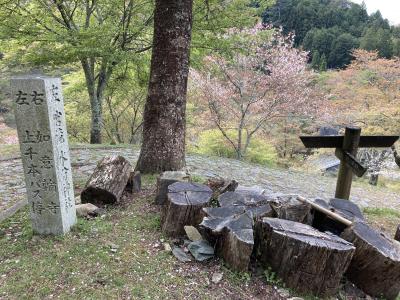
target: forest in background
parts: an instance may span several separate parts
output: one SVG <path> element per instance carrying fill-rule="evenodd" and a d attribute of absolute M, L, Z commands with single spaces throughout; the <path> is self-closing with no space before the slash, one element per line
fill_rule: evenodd
<path fill-rule="evenodd" d="M 339 128 L 351 124 L 362 126 L 364 133 L 398 133 L 400 121 L 399 102 L 399 60 L 395 51 L 398 40 L 398 28 L 390 26 L 378 13 L 368 16 L 364 7 L 345 1 L 298 1 L 296 8 L 290 6 L 294 1 L 278 1 L 274 7 L 271 1 L 255 1 L 235 0 L 227 4 L 217 0 L 204 2 L 195 0 L 190 80 L 188 90 L 186 148 L 192 152 L 230 157 L 268 165 L 279 164 L 290 166 L 303 159 L 305 152 L 298 139 L 298 135 L 315 133 L 323 126 Z M 44 72 L 51 75 L 62 76 L 70 140 L 74 143 L 90 143 L 93 133 L 93 115 L 101 113 L 100 136 L 103 143 L 140 144 L 141 138 L 143 109 L 146 98 L 150 64 L 152 29 L 152 1 L 138 1 L 136 6 L 122 5 L 118 1 L 98 2 L 89 15 L 86 6 L 77 6 L 69 17 L 76 25 L 73 31 L 53 18 L 61 13 L 55 8 L 42 9 L 40 1 L 31 1 L 30 11 L 11 3 L 8 11 L 4 9 L 0 24 L 1 79 L 0 114 L 8 126 L 15 127 L 10 100 L 7 94 L 8 79 L 12 74 Z M 392 53 L 386 56 L 378 46 L 365 47 L 365 51 L 357 50 L 371 28 L 386 30 L 390 37 Z M 287 24 L 272 22 L 276 26 L 283 25 L 282 30 L 258 23 L 261 18 L 271 18 L 277 7 L 281 9 L 280 23 L 283 9 L 297 9 L 299 18 L 306 15 L 310 18 L 286 20 Z M 328 63 L 331 54 L 348 59 L 346 68 L 324 71 L 324 54 L 327 67 L 338 67 Z M 351 35 L 358 42 L 350 47 L 335 43 L 325 33 L 331 29 L 336 37 Z M 320 53 L 318 48 L 306 47 L 305 40 L 318 31 L 311 43 L 326 48 L 326 52 Z M 102 16 L 120 17 L 121 23 L 117 24 Z M 314 55 L 317 49 L 320 60 L 318 64 Z M 326 22 L 321 25 L 323 10 Z M 13 139 L 2 138 L 2 144 Z M 34 19 L 40 15 L 43 22 Z M 343 23 L 344 15 L 349 21 Z"/>
<path fill-rule="evenodd" d="M 314 69 L 323 71 L 327 68 L 342 68 L 349 64 L 352 59 L 351 50 L 357 48 L 372 51 L 377 50 L 380 57 L 391 58 L 400 54 L 400 27 L 390 25 L 388 20 L 384 18 L 379 11 L 368 15 L 365 4 L 360 5 L 346 0 L 277 0 L 275 5 L 263 12 L 263 23 L 271 23 L 277 27 L 283 27 L 284 33 L 295 32 L 295 45 L 300 46 L 310 52 L 310 61 Z"/>

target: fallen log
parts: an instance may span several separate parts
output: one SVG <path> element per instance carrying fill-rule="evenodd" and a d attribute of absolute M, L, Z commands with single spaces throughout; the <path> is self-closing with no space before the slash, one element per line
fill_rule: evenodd
<path fill-rule="evenodd" d="M 265 218 L 256 222 L 255 231 L 255 251 L 260 261 L 265 268 L 271 268 L 285 282 L 286 286 L 292 288 L 301 293 L 310 293 L 320 296 L 327 296 L 334 295 L 338 290 L 342 276 L 349 265 L 355 249 L 352 244 L 334 235 L 321 232 L 308 225 L 291 221 L 273 218 Z"/>
<path fill-rule="evenodd" d="M 181 182 L 172 183 L 168 188 L 167 201 L 163 207 L 161 217 L 162 231 L 169 236 L 175 237 L 180 236 L 185 234 L 184 226 L 187 225 L 197 226 L 201 222 L 204 215 L 202 211 L 202 208 L 208 205 L 212 196 L 212 191 L 208 186 L 195 183 Z"/>
<path fill-rule="evenodd" d="M 384 235 L 376 231 L 363 222 L 356 221 L 352 227 L 348 227 L 340 236 L 348 241 L 353 243 L 356 248 L 352 261 L 346 274 L 349 280 L 366 293 L 375 297 L 384 297 L 385 299 L 392 300 L 396 299 L 400 291 L 400 243 L 390 239 Z"/>
<path fill-rule="evenodd" d="M 112 204 L 119 201 L 126 186 L 132 169 L 131 164 L 123 157 L 114 155 L 104 157 L 98 164 L 92 175 L 90 177 L 81 193 L 81 199 L 82 203 L 91 203 L 97 205 Z"/>
<path fill-rule="evenodd" d="M 190 180 L 190 175 L 188 174 L 184 171 L 165 171 L 157 177 L 157 194 L 155 200 L 155 204 L 159 205 L 163 205 L 166 201 L 167 200 L 168 186 L 176 182 L 189 182 Z"/>

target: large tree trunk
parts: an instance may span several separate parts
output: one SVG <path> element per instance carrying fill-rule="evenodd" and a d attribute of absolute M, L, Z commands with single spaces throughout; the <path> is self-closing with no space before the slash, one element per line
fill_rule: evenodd
<path fill-rule="evenodd" d="M 187 82 L 189 67 L 189 51 L 191 39 L 192 19 L 192 0 L 156 0 L 155 6 L 153 47 L 150 79 L 148 91 L 148 96 L 145 107 L 143 129 L 143 142 L 139 159 L 136 168 L 143 173 L 153 173 L 171 170 L 178 170 L 185 166 L 185 117 Z"/>

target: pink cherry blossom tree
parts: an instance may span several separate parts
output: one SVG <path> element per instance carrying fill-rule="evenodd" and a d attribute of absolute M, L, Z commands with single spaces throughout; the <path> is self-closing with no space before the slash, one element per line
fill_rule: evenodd
<path fill-rule="evenodd" d="M 308 53 L 293 47 L 293 35 L 283 36 L 281 31 L 275 31 L 258 24 L 255 28 L 241 32 L 247 39 L 247 44 L 240 40 L 241 46 L 246 45 L 245 50 L 235 54 L 227 58 L 220 55 L 214 55 L 206 57 L 202 71 L 191 69 L 191 87 L 195 89 L 199 96 L 208 107 L 208 118 L 212 121 L 236 152 L 238 159 L 242 159 L 254 135 L 269 122 L 276 118 L 291 115 L 314 115 L 320 106 L 319 96 L 317 90 L 312 83 L 315 75 L 307 65 Z M 268 40 L 260 38 L 260 34 L 270 32 Z M 235 134 L 230 134 L 233 130 Z"/>

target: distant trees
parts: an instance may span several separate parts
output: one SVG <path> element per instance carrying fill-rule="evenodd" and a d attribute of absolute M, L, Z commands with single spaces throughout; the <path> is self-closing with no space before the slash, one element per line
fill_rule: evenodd
<path fill-rule="evenodd" d="M 378 50 L 380 57 L 390 58 L 400 53 L 400 37 L 398 33 L 398 28 L 390 26 L 387 20 L 383 18 L 379 11 L 369 16 L 368 16 L 365 6 L 356 4 L 346 0 L 341 1 L 327 0 L 277 0 L 276 5 L 266 11 L 263 16 L 264 23 L 271 23 L 275 26 L 283 26 L 285 34 L 292 31 L 296 34 L 295 41 L 295 46 L 302 46 L 312 54 L 312 56 L 317 55 L 317 59 L 314 60 L 313 67 L 318 70 L 320 69 L 320 64 L 316 62 L 325 54 L 328 68 L 341 68 L 347 65 L 352 59 L 351 50 L 360 47 L 366 50 Z"/>
<path fill-rule="evenodd" d="M 371 27 L 366 30 L 365 34 L 361 37 L 360 42 L 360 47 L 368 51 L 373 51 L 377 50 L 380 56 L 386 58 L 391 58 L 393 54 L 394 50 L 394 44 L 392 39 L 392 35 L 389 29 Z"/>
<path fill-rule="evenodd" d="M 331 100 L 329 101 L 336 111 L 341 111 L 329 122 L 339 124 L 360 124 L 366 134 L 390 134 L 397 135 L 400 131 L 400 59 L 396 57 L 391 59 L 380 58 L 377 52 L 369 52 L 365 50 L 358 49 L 351 52 L 354 59 L 345 70 L 338 72 L 331 72 L 325 84 L 329 91 Z"/>
<path fill-rule="evenodd" d="M 242 159 L 245 155 L 253 136 L 273 119 L 293 115 L 311 115 L 319 109 L 319 101 L 324 99 L 318 95 L 312 85 L 313 73 L 307 69 L 307 53 L 293 47 L 293 36 L 284 37 L 280 32 L 275 32 L 266 42 L 265 38 L 257 39 L 257 34 L 264 32 L 260 26 L 248 31 L 242 31 L 243 34 L 251 34 L 250 42 L 244 47 L 245 51 L 237 53 L 230 58 L 215 55 L 207 57 L 204 69 L 200 72 L 192 70 L 191 75 L 192 83 L 209 110 L 208 119 L 213 122 L 235 151 L 237 159 Z"/>
<path fill-rule="evenodd" d="M 0 0 L 0 39 L 8 41 L 5 51 L 7 58 L 7 63 L 16 66 L 23 66 L 27 69 L 36 66 L 57 67 L 66 66 L 75 68 L 78 63 L 85 77 L 86 88 L 90 104 L 91 116 L 90 143 L 102 143 L 103 110 L 105 93 L 109 81 L 115 70 L 116 66 L 134 57 L 140 53 L 150 49 L 151 45 L 149 39 L 152 22 L 152 3 L 146 0 L 135 1 L 131 0 L 127 1 L 44 1 L 40 0 L 24 1 L 16 1 Z"/>

